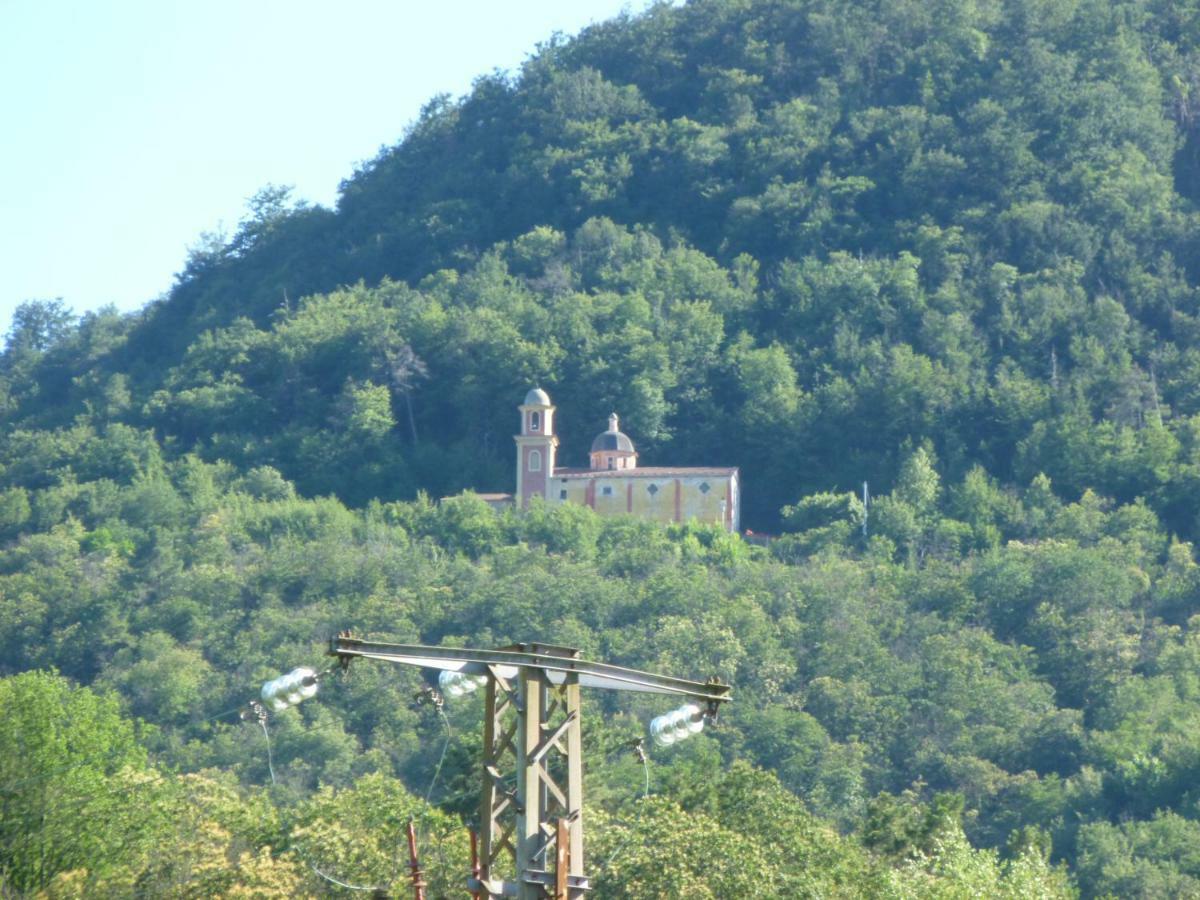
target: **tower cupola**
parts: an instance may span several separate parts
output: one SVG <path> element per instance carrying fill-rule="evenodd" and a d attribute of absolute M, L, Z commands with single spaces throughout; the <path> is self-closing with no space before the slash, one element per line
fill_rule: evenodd
<path fill-rule="evenodd" d="M 636 468 L 637 454 L 630 438 L 619 430 L 619 420 L 616 412 L 609 414 L 608 429 L 600 434 L 593 440 L 590 453 L 591 470 L 619 470 Z"/>

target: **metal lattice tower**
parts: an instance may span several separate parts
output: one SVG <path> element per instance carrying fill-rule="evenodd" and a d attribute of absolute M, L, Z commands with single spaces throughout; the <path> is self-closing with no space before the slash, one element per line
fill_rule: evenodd
<path fill-rule="evenodd" d="M 581 686 L 680 695 L 702 700 L 714 716 L 720 703 L 729 700 L 730 688 L 713 678 L 705 684 L 584 660 L 576 649 L 538 644 L 520 644 L 491 651 L 364 642 L 343 634 L 332 640 L 330 652 L 346 665 L 352 657 L 365 657 L 486 677 L 479 869 L 467 884 L 479 897 L 500 898 L 581 900 L 589 886 L 584 870 L 583 782 L 580 710 Z M 559 868 L 564 857 L 568 864 L 565 874 Z M 560 834 L 568 846 L 560 847 Z"/>
<path fill-rule="evenodd" d="M 491 825 L 481 829 L 481 881 L 488 881 L 492 872 L 505 869 L 503 856 L 509 855 L 523 881 L 535 879 L 549 886 L 549 864 L 557 843 L 556 821 L 561 818 L 568 821 L 569 897 L 581 896 L 586 884 L 583 869 L 582 770 L 581 764 L 580 691 L 577 675 L 568 674 L 560 684 L 554 684 L 542 670 L 522 666 L 515 679 L 507 679 L 492 665 L 486 689 L 481 821 Z M 541 648 L 546 652 L 562 653 L 565 658 L 578 658 L 578 652 L 557 648 Z M 515 789 L 508 793 L 504 784 L 515 780 Z"/>

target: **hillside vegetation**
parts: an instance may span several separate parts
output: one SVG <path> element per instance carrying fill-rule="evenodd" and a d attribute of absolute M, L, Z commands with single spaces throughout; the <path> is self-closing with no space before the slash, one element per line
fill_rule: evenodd
<path fill-rule="evenodd" d="M 0 357 L 0 590 L 1 885 L 48 896 L 326 890 L 308 864 L 377 883 L 399 879 L 391 852 L 410 813 L 438 840 L 438 885 L 463 871 L 479 710 L 452 709 L 448 757 L 430 808 L 422 803 L 444 734 L 437 718 L 408 704 L 420 676 L 362 665 L 307 706 L 272 721 L 273 779 L 262 730 L 235 714 L 263 680 L 300 663 L 319 664 L 324 638 L 340 629 L 418 643 L 550 640 L 620 664 L 733 682 L 736 699 L 716 730 L 654 759 L 653 798 L 640 803 L 641 768 L 619 749 L 660 708 L 644 698 L 592 697 L 588 710 L 589 832 L 602 896 L 772 896 L 782 882 L 809 896 L 1200 895 L 1200 573 L 1192 544 L 1200 529 L 1200 5 L 1181 3 L 701 0 L 623 17 L 540 47 L 518 73 L 482 76 L 465 98 L 434 98 L 398 142 L 345 181 L 335 211 L 293 203 L 286 188 L 264 187 L 234 235 L 203 237 L 168 295 L 135 314 L 73 314 L 57 300 L 23 304 Z M 613 408 L 647 464 L 740 465 L 749 527 L 781 536 L 766 549 L 696 524 L 666 528 L 564 508 L 498 516 L 462 489 L 512 490 L 515 404 L 537 383 L 555 399 L 564 463 L 577 465 Z M 195 820 L 169 838 L 155 837 L 186 808 Z M 80 840 L 82 820 L 119 840 Z M 135 809 L 112 799 L 144 790 Z"/>

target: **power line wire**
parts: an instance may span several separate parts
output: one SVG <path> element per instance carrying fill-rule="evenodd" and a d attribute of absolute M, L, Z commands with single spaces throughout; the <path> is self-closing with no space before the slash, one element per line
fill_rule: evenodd
<path fill-rule="evenodd" d="M 256 700 L 221 711 L 195 724 L 206 725 L 236 713 L 245 721 L 253 714 L 263 732 L 267 758 L 267 765 L 272 786 L 279 785 L 273 763 L 273 752 L 266 711 Z M 0 790 L 0 794 L 19 796 L 23 788 L 45 782 L 76 769 L 95 763 L 97 759 L 111 754 L 95 754 L 29 777 L 6 783 Z M 98 789 L 88 788 L 87 795 L 77 800 L 66 800 L 43 806 L 45 810 L 60 814 L 76 809 L 81 809 L 103 797 L 130 790 L 130 784 L 121 784 Z M 447 732 L 437 765 L 425 794 L 422 823 L 426 822 L 430 809 L 430 799 L 438 782 L 452 736 L 451 724 L 439 706 L 438 711 Z M 381 892 L 381 887 L 350 884 L 324 871 L 313 862 L 301 856 L 302 860 L 319 876 L 330 883 L 349 890 Z M 136 786 L 140 788 L 155 786 L 179 774 L 172 772 L 154 771 L 148 777 L 139 781 Z M 346 734 L 344 721 L 332 720 L 308 729 L 308 733 L 335 728 Z M 39 839 L 40 833 L 29 831 L 15 836 L 19 839 L 15 846 L 23 846 Z M 131 844 L 136 838 L 129 836 L 111 849 L 121 849 Z M 84 829 L 84 823 L 80 820 L 69 833 L 78 836 Z M 336 669 L 332 667 L 321 674 L 325 676 Z M 394 870 L 392 880 L 396 877 Z"/>
<path fill-rule="evenodd" d="M 56 812 L 84 807 L 98 797 L 129 790 L 127 784 L 97 789 L 86 788 L 86 795 L 77 800 L 64 798 L 53 804 L 49 804 L 45 807 Z M 154 771 L 151 777 L 139 784 L 154 784 L 169 778 L 188 773 L 155 770 L 138 770 L 139 772 Z M 311 734 L 331 730 L 345 724 L 336 720 L 308 727 L 304 733 Z M 64 768 L 66 772 L 86 763 L 76 763 Z M 30 780 L 45 781 L 51 776 L 47 774 Z M 112 776 L 105 776 L 106 780 Z"/>
<path fill-rule="evenodd" d="M 451 724 L 444 710 L 444 704 L 440 694 L 431 693 L 433 705 L 441 719 L 445 729 L 445 735 L 441 752 L 429 785 L 426 791 L 420 819 L 419 829 L 424 832 L 432 809 L 431 800 L 435 786 L 438 782 L 451 740 L 452 734 Z M 435 840 L 435 844 L 439 862 L 444 870 L 446 866 L 443 842 L 443 834 L 439 832 Z M 400 846 L 397 842 L 396 870 L 398 871 Z"/>
<path fill-rule="evenodd" d="M 85 796 L 78 800 L 63 800 L 55 804 L 48 804 L 45 808 L 56 813 L 82 808 L 100 797 L 129 790 L 129 786 L 123 784 L 118 786 L 97 789 L 88 786 Z M 13 786 L 21 787 L 25 785 L 48 781 L 56 775 L 64 774 L 94 762 L 102 754 L 95 754 L 86 758 L 19 781 L 7 783 L 0 793 L 9 793 L 9 788 Z M 155 785 L 180 773 L 166 772 L 155 769 L 150 777 L 140 782 L 139 786 Z M 207 724 L 234 713 L 243 713 L 249 708 L 249 704 L 243 704 L 213 715 L 197 724 Z M 10 791 L 15 796 L 19 796 L 19 791 Z M 106 780 L 111 779 L 111 775 L 105 775 Z M 151 770 L 136 770 L 142 772 Z"/>
<path fill-rule="evenodd" d="M 58 775 L 92 764 L 100 757 L 111 755 L 107 753 L 101 754 L 97 753 L 83 758 L 19 780 L 7 782 L 0 786 L 0 794 L 15 793 L 21 788 L 27 785 L 48 780 Z M 206 719 L 200 720 L 196 725 L 205 725 L 227 716 L 247 710 L 247 704 L 240 705 L 216 714 Z"/>
<path fill-rule="evenodd" d="M 266 716 L 264 715 L 259 718 L 259 723 L 263 731 L 266 744 L 268 767 L 271 779 L 272 785 L 276 785 L 276 779 L 274 770 L 271 743 L 266 721 Z"/>
<path fill-rule="evenodd" d="M 378 892 L 384 890 L 377 886 L 365 886 L 348 883 L 326 873 L 310 860 L 306 859 L 301 855 L 301 859 L 320 877 L 333 884 L 351 890 L 363 892 L 369 891 Z M 268 759 L 268 765 L 273 787 L 277 784 L 271 758 L 271 750 L 270 737 L 267 725 L 267 716 L 264 708 L 258 717 L 258 721 L 262 728 L 264 734 Z"/>
<path fill-rule="evenodd" d="M 429 785 L 424 797 L 424 801 L 427 807 L 429 806 L 432 794 L 435 786 L 439 778 L 451 739 L 451 725 L 447 716 L 441 706 L 436 706 L 437 711 L 444 725 L 446 733 L 441 752 Z"/>
<path fill-rule="evenodd" d="M 638 813 L 634 822 L 607 860 L 598 868 L 597 875 L 603 874 L 628 844 L 637 828 L 641 825 L 645 809 L 645 801 L 648 797 L 650 792 L 650 781 L 649 758 L 640 739 L 633 746 L 634 751 L 642 763 L 644 772 L 644 787 L 641 801 L 638 805 Z"/>

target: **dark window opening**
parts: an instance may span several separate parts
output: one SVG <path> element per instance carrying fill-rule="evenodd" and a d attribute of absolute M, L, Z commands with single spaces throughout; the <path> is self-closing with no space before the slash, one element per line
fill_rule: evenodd
<path fill-rule="evenodd" d="M 602 488 L 602 496 L 611 496 L 613 492 L 612 486 L 606 486 Z"/>
<path fill-rule="evenodd" d="M 530 429 L 537 432 L 540 428 L 540 413 L 536 411 L 530 413 Z"/>
<path fill-rule="evenodd" d="M 560 494 L 559 496 L 561 500 L 563 500 L 567 499 L 567 490 L 563 489 L 564 490 L 560 490 Z"/>

